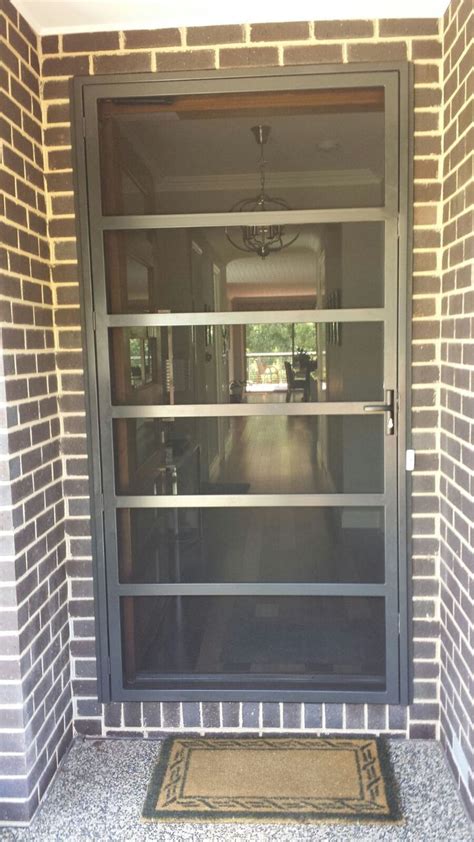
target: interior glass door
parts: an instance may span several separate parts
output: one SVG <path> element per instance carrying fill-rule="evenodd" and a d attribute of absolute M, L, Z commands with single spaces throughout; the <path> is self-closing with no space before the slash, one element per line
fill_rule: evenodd
<path fill-rule="evenodd" d="M 112 699 L 246 698 L 397 701 L 399 689 L 397 518 L 397 192 L 396 80 L 389 74 L 354 74 L 349 77 L 302 77 L 300 91 L 284 76 L 248 91 L 244 80 L 149 84 L 146 95 L 130 85 L 100 85 L 87 100 L 90 226 L 97 385 L 97 447 L 100 455 Z M 269 141 L 262 148 L 254 139 L 263 125 Z"/>

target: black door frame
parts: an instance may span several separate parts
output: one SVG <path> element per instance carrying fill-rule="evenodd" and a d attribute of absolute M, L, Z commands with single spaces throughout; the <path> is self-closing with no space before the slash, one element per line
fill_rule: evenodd
<path fill-rule="evenodd" d="M 411 278 L 412 132 L 412 87 L 411 68 L 406 64 L 322 66 L 165 74 L 141 74 L 99 77 L 78 77 L 72 81 L 74 171 L 79 243 L 78 251 L 81 276 L 81 315 L 85 350 L 87 429 L 92 517 L 91 521 L 95 604 L 96 641 L 99 670 L 99 697 L 100 701 L 153 700 L 240 700 L 408 703 L 411 695 L 411 573 L 408 535 L 410 478 L 406 471 L 405 449 L 410 446 L 410 322 L 408 308 L 411 301 Z M 397 160 L 387 164 L 398 166 L 398 188 L 396 197 L 388 190 L 385 207 L 372 216 L 365 211 L 359 219 L 379 219 L 396 226 L 398 247 L 398 403 L 401 409 L 398 413 L 397 498 L 398 510 L 398 617 L 392 618 L 391 633 L 399 633 L 399 662 L 391 667 L 392 675 L 387 674 L 387 683 L 397 687 L 397 691 L 351 691 L 242 689 L 221 685 L 213 689 L 126 690 L 117 679 L 122 667 L 111 654 L 108 612 L 112 595 L 106 574 L 103 473 L 100 445 L 100 413 L 98 393 L 102 385 L 98 380 L 97 321 L 92 280 L 91 217 L 96 218 L 99 207 L 99 190 L 87 192 L 87 179 L 91 171 L 98 172 L 97 99 L 112 95 L 140 97 L 151 92 L 163 94 L 237 90 L 274 90 L 283 88 L 378 85 L 396 92 L 398 127 L 391 124 L 388 108 L 386 112 L 386 132 L 398 131 Z M 357 221 L 357 209 L 318 211 L 310 221 Z M 106 227 L 110 230 L 123 228 L 124 217 L 110 217 Z M 136 228 L 154 227 L 153 216 L 136 218 Z M 308 221 L 305 211 L 293 211 L 294 222 Z M 127 593 L 145 592 L 146 587 L 128 586 Z M 340 586 L 339 595 L 350 595 L 351 586 Z M 323 595 L 324 584 L 313 589 Z M 216 586 L 215 592 L 223 593 L 222 586 Z M 169 228 L 177 223 L 169 217 Z"/>

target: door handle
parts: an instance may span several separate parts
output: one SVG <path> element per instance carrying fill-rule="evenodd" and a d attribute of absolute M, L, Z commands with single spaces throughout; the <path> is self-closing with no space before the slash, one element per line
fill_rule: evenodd
<path fill-rule="evenodd" d="M 364 412 L 371 413 L 386 413 L 385 435 L 394 435 L 395 429 L 395 404 L 394 400 L 395 394 L 393 389 L 385 390 L 385 403 L 363 405 Z"/>

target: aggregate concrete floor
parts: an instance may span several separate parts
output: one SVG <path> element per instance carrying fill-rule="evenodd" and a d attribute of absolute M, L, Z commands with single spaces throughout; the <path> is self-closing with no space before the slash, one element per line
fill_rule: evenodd
<path fill-rule="evenodd" d="M 308 825 L 216 824 L 143 824 L 139 818 L 152 768 L 160 751 L 160 742 L 140 740 L 88 740 L 76 739 L 30 828 L 0 828 L 0 840 L 6 842 L 116 842 L 199 840 L 218 842 L 243 840 L 250 842 L 313 840 L 381 842 L 398 840 L 422 842 L 467 842 L 474 838 L 471 825 L 464 812 L 452 777 L 439 744 L 429 741 L 390 741 L 390 752 L 398 783 L 406 824 L 399 826 L 329 824 Z"/>

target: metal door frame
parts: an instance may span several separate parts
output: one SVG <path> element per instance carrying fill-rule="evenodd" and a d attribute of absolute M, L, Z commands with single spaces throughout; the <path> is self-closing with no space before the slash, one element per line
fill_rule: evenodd
<path fill-rule="evenodd" d="M 405 456 L 410 427 L 410 320 L 407 315 L 411 294 L 412 101 L 412 69 L 405 63 L 369 65 L 358 64 L 244 70 L 90 77 L 78 77 L 71 81 L 75 193 L 79 243 L 78 254 L 81 278 L 81 316 L 85 357 L 87 433 L 90 471 L 91 519 L 97 657 L 99 668 L 98 694 L 101 701 L 152 700 L 234 700 L 335 702 L 408 704 L 411 694 L 411 571 L 409 566 L 407 488 Z M 235 222 L 235 214 L 193 214 L 101 217 L 98 147 L 97 100 L 107 96 L 140 98 L 146 94 L 196 93 L 368 86 L 385 87 L 386 170 L 398 168 L 397 190 L 386 190 L 384 207 L 290 211 L 271 221 L 312 222 L 384 221 L 386 228 L 385 242 L 398 242 L 398 254 L 391 255 L 398 263 L 398 332 L 391 338 L 397 347 L 398 424 L 397 451 L 390 469 L 397 484 L 398 533 L 386 537 L 399 561 L 390 587 L 396 590 L 398 612 L 389 618 L 386 605 L 386 691 L 366 691 L 284 690 L 284 677 L 278 689 L 242 689 L 225 680 L 213 689 L 124 689 L 120 651 L 110 645 L 109 624 L 118 627 L 118 595 L 178 593 L 236 594 L 235 585 L 180 585 L 117 585 L 108 581 L 105 550 L 105 513 L 108 500 L 104 500 L 104 474 L 101 448 L 99 394 L 105 374 L 103 360 L 96 347 L 96 326 L 105 316 L 97 310 L 92 281 L 93 255 L 103 279 L 104 265 L 97 234 L 102 237 L 102 231 L 128 228 L 205 227 Z M 274 405 L 258 406 L 259 412 L 244 411 L 244 405 L 191 406 L 194 415 L 321 414 L 325 410 L 288 403 L 283 414 Z M 290 495 L 286 504 L 338 506 L 385 504 L 385 495 L 351 495 Z M 387 596 L 389 581 L 385 585 L 329 584 L 305 585 L 305 594 L 342 596 L 357 595 Z M 121 505 L 144 506 L 211 506 L 227 504 L 221 495 L 203 497 L 155 498 L 137 497 L 120 499 Z M 180 323 L 180 316 L 136 315 L 106 317 L 107 326 L 147 324 Z M 265 313 L 227 312 L 220 316 L 216 313 L 194 314 L 193 323 L 253 322 Z M 113 407 L 113 417 L 167 416 L 171 407 Z M 373 309 L 338 311 L 338 321 L 369 320 L 377 320 Z M 247 495 L 238 505 L 263 506 L 285 495 Z M 362 402 L 338 404 L 337 415 L 362 411 Z M 398 636 L 398 663 L 390 662 L 389 634 Z M 329 321 L 332 311 L 307 311 L 309 321 Z M 271 594 L 289 594 L 298 587 L 273 582 Z M 237 593 L 268 593 L 268 586 L 256 583 Z M 302 320 L 306 311 L 286 312 L 284 321 Z M 187 407 L 172 407 L 173 416 L 190 414 Z M 96 189 L 87 189 L 91 173 L 96 175 Z M 246 223 L 245 214 L 238 213 L 239 224 Z M 389 135 L 392 158 L 386 158 Z M 191 323 L 189 315 L 182 322 Z"/>

